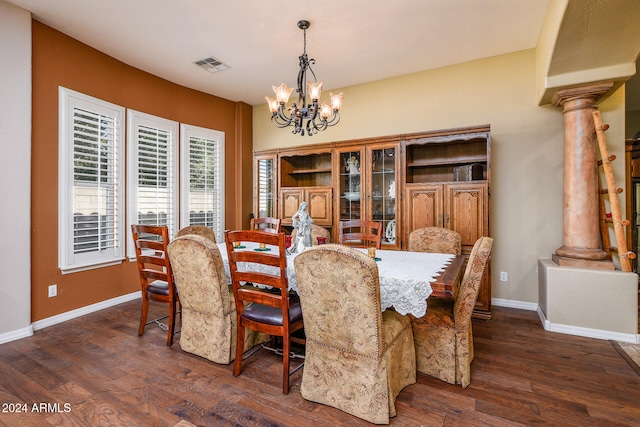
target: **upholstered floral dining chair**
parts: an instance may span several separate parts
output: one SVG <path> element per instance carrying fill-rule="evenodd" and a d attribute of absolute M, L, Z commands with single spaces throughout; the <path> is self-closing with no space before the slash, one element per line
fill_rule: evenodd
<path fill-rule="evenodd" d="M 441 253 L 447 253 L 457 255 L 461 255 L 461 237 L 459 233 L 450 229 L 442 227 L 426 227 L 414 230 L 409 235 L 409 250 L 418 252 Z"/>
<path fill-rule="evenodd" d="M 405 386 L 416 382 L 414 347 L 409 318 L 391 310 L 381 311 L 379 280 L 375 261 L 356 249 L 333 244 L 310 247 L 294 259 L 298 288 L 305 326 L 306 342 L 306 356 L 300 392 L 305 399 L 331 406 L 373 423 L 388 424 L 389 418 L 396 415 L 395 398 Z"/>
<path fill-rule="evenodd" d="M 216 244 L 216 236 L 214 231 L 209 227 L 202 225 L 195 224 L 193 225 L 189 225 L 182 228 L 174 235 L 174 238 L 189 234 L 199 235 L 207 238 L 211 240 Z"/>
<path fill-rule="evenodd" d="M 415 343 L 417 371 L 435 377 L 452 384 L 461 384 L 464 389 L 470 384 L 471 376 L 471 363 L 474 357 L 471 324 L 471 316 L 476 302 L 481 281 L 492 249 L 493 239 L 489 237 L 481 237 L 475 243 L 470 255 L 462 281 L 455 300 L 442 298 L 429 299 L 426 315 L 420 318 L 412 317 L 411 321 Z"/>
<path fill-rule="evenodd" d="M 167 252 L 173 268 L 173 272 L 182 304 L 182 329 L 180 337 L 181 350 L 203 357 L 216 363 L 228 364 L 235 359 L 237 332 L 235 303 L 233 293 L 226 280 L 222 259 L 216 243 L 209 238 L 193 234 L 185 234 L 174 239 L 168 246 Z M 248 350 L 257 344 L 268 341 L 271 337 L 249 330 L 245 336 L 244 349 Z"/>
<path fill-rule="evenodd" d="M 318 237 L 322 237 L 325 238 L 325 243 L 330 243 L 330 232 L 324 227 L 312 224 L 311 233 L 312 245 L 318 245 Z M 297 241 L 296 240 L 297 234 L 297 229 L 293 229 L 291 236 L 293 242 Z"/>

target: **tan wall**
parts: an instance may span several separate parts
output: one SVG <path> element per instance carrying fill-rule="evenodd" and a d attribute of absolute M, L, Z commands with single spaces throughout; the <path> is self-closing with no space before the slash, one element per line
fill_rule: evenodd
<path fill-rule="evenodd" d="M 490 209 L 490 233 L 495 239 L 492 262 L 493 298 L 536 303 L 538 299 L 538 280 L 537 263 L 539 258 L 549 258 L 562 243 L 563 169 L 563 117 L 560 109 L 549 106 L 538 106 L 536 91 L 536 53 L 533 49 L 342 89 L 345 95 L 341 123 L 321 134 L 311 137 L 291 135 L 289 130 L 276 128 L 270 125 L 268 108 L 264 105 L 254 107 L 254 149 L 259 150 L 322 142 L 487 124 L 491 125 L 492 147 L 492 179 Z M 624 96 L 617 94 L 605 102 L 602 119 L 612 125 L 607 135 L 610 140 L 610 151 L 624 159 Z M 619 176 L 619 186 L 624 186 L 624 164 L 619 162 L 614 167 L 623 169 Z M 498 281 L 500 271 L 508 272 L 508 282 Z"/>
<path fill-rule="evenodd" d="M 225 164 L 228 175 L 225 182 L 226 205 L 225 224 L 227 228 L 238 228 L 244 214 L 237 208 L 236 197 L 252 197 L 249 190 L 247 196 L 237 191 L 232 173 L 236 170 L 236 155 L 250 156 L 252 139 L 251 130 L 251 106 L 233 102 L 182 87 L 124 64 L 34 20 L 33 25 L 33 111 L 32 194 L 32 313 L 31 320 L 35 321 L 101 301 L 136 291 L 140 288 L 135 264 L 125 260 L 121 265 L 65 275 L 58 270 L 57 202 L 58 114 L 58 85 L 119 105 L 179 122 L 225 132 Z M 47 298 L 47 286 L 54 283 L 58 284 L 58 297 Z"/>

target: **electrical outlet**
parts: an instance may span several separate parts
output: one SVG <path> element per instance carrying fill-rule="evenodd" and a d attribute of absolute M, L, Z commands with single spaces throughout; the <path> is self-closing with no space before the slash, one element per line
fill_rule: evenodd
<path fill-rule="evenodd" d="M 500 281 L 505 282 L 509 279 L 508 278 L 507 272 L 502 271 L 501 273 L 500 271 Z"/>
<path fill-rule="evenodd" d="M 49 285 L 48 290 L 48 296 L 49 298 L 57 296 L 57 285 L 55 284 L 51 284 L 53 285 Z"/>

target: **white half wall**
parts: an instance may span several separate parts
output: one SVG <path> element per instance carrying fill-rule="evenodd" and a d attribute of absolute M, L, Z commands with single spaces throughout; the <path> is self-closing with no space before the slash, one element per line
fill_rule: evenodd
<path fill-rule="evenodd" d="M 33 331 L 31 324 L 31 279 L 30 270 L 31 228 L 30 224 L 31 170 L 32 77 L 31 72 L 31 14 L 27 11 L 0 0 L 0 59 L 0 104 L 0 179 L 0 235 L 2 239 L 0 254 L 0 336 L 9 337 L 15 339 L 31 335 Z"/>

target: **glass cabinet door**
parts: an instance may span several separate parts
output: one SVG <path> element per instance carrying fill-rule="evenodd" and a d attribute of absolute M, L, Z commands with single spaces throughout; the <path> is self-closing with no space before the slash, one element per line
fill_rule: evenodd
<path fill-rule="evenodd" d="M 362 191 L 363 191 L 361 178 L 363 154 L 361 150 L 347 151 L 339 151 L 337 158 L 338 163 L 337 168 L 339 172 L 338 176 L 339 212 L 339 220 L 344 221 L 362 218 Z"/>
<path fill-rule="evenodd" d="M 396 146 L 370 150 L 370 169 L 371 173 L 370 190 L 371 199 L 370 214 L 372 220 L 383 224 L 383 234 L 382 245 L 395 246 L 400 243 L 396 231 L 397 203 L 397 160 L 398 154 Z"/>
<path fill-rule="evenodd" d="M 276 160 L 275 155 L 271 156 L 264 156 L 256 157 L 254 170 L 256 175 L 254 179 L 254 215 L 259 218 L 272 217 L 276 216 L 275 208 L 276 182 Z"/>

